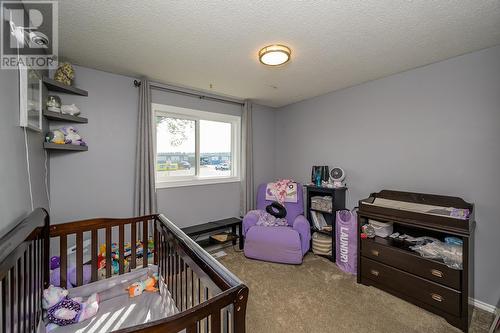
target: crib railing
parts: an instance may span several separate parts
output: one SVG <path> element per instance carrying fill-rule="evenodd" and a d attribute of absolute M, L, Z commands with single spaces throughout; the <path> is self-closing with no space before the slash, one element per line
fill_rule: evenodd
<path fill-rule="evenodd" d="M 118 219 L 106 218 L 102 218 L 71 222 L 62 224 L 50 225 L 50 238 L 59 238 L 60 274 L 60 285 L 65 287 L 67 282 L 68 260 L 68 252 L 61 249 L 73 248 L 76 255 L 75 261 L 73 265 L 76 269 L 76 286 L 83 285 L 83 279 L 84 251 L 90 249 L 91 282 L 97 281 L 99 277 L 98 257 L 100 244 L 105 244 L 105 279 L 113 276 L 112 251 L 113 238 L 115 238 L 118 248 L 118 274 L 123 274 L 126 272 L 125 257 L 125 240 L 129 241 L 131 247 L 130 252 L 129 269 L 134 269 L 138 266 L 137 249 L 137 240 L 142 241 L 143 249 L 142 266 L 147 268 L 148 262 L 147 249 L 151 234 L 154 234 L 154 241 L 153 262 L 157 264 L 157 244 L 156 239 L 157 233 L 153 233 L 152 224 L 157 218 L 156 214 L 141 217 Z M 84 246 L 84 239 L 90 240 L 88 246 Z M 70 243 L 67 242 L 70 236 L 74 236 Z"/>
<path fill-rule="evenodd" d="M 150 215 L 141 217 L 120 219 L 94 219 L 54 225 L 50 225 L 50 237 L 54 239 L 59 238 L 60 274 L 60 282 L 63 287 L 67 284 L 68 261 L 68 248 L 73 248 L 75 253 L 76 285 L 81 286 L 84 280 L 83 265 L 90 260 L 92 282 L 100 278 L 98 263 L 99 245 L 103 239 L 105 247 L 105 279 L 115 274 L 123 274 L 128 270 L 138 267 L 140 263 L 136 253 L 136 241 L 141 240 L 143 245 L 142 266 L 147 267 L 149 263 L 157 264 L 160 278 L 167 288 L 180 313 L 160 320 L 122 330 L 118 332 L 177 332 L 185 329 L 187 333 L 245 332 L 245 318 L 248 289 L 242 282 L 192 240 L 163 215 Z M 112 266 L 112 248 L 113 240 L 117 240 L 118 270 L 114 272 Z M 125 244 L 129 240 L 131 248 L 128 268 L 125 261 Z M 147 250 L 150 239 L 153 241 L 152 258 L 148 260 Z M 87 252 L 87 260 L 84 259 L 84 251 L 90 251 L 90 258 Z"/>
<path fill-rule="evenodd" d="M 166 319 L 160 326 L 164 332 L 176 332 L 185 328 L 187 332 L 245 332 L 245 318 L 248 289 L 240 280 L 210 255 L 163 215 L 158 215 L 156 222 L 156 227 L 158 243 L 158 262 L 160 274 L 178 307 L 181 313 L 175 316 Z"/>
<path fill-rule="evenodd" d="M 43 289 L 48 287 L 49 273 L 48 261 L 49 233 L 49 216 L 44 209 L 38 208 L 11 230 L 0 238 L 0 295 L 1 299 L 0 308 L 0 332 L 36 332 L 41 317 L 42 307 L 41 302 Z"/>

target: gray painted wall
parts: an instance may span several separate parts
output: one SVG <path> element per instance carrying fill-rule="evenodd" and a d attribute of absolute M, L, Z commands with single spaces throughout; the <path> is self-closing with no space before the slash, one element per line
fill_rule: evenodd
<path fill-rule="evenodd" d="M 132 216 L 133 212 L 133 189 L 138 93 L 132 82 L 133 78 L 75 66 L 76 74 L 75 84 L 89 91 L 89 98 L 64 96 L 63 103 L 76 103 L 90 122 L 85 125 L 79 125 L 80 132 L 90 146 L 88 152 L 67 154 L 52 154 L 51 159 L 51 211 L 54 223 L 86 218 Z M 164 213 L 180 226 L 184 226 L 202 223 L 207 221 L 239 215 L 239 183 L 224 184 L 157 189 L 159 211 Z M 266 107 L 255 106 L 254 136 L 260 138 L 255 146 L 255 153 L 259 158 L 267 159 L 274 154 L 274 112 Z M 236 114 L 241 113 L 241 107 L 220 103 L 209 103 L 196 98 L 158 91 L 153 91 L 152 96 L 153 102 L 223 113 Z M 255 178 L 261 181 L 273 179 L 274 165 L 268 163 L 264 167 L 256 166 Z"/>
<path fill-rule="evenodd" d="M 24 217 L 31 212 L 31 203 L 29 191 L 24 131 L 19 125 L 19 89 L 18 72 L 14 70 L 0 70 L 0 150 L 1 154 L 0 165 L 0 237 Z M 42 148 L 43 138 L 42 133 L 27 130 L 29 155 L 34 207 L 43 207 L 48 209 L 48 202 L 45 187 L 45 154 Z"/>
<path fill-rule="evenodd" d="M 490 304 L 496 304 L 500 296 L 500 268 L 498 264 L 500 225 L 499 217 L 500 159 L 500 47 L 495 47 L 321 96 L 284 107 L 276 112 L 276 177 L 292 177 L 301 181 L 308 181 L 311 164 L 342 166 L 347 173 L 351 199 L 349 206 L 353 207 L 358 200 L 384 188 L 458 196 L 476 203 L 475 290 L 475 298 Z"/>

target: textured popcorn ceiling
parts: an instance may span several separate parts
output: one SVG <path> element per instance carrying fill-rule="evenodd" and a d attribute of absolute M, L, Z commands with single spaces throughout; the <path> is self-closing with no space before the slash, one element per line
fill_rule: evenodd
<path fill-rule="evenodd" d="M 432 0 L 294 1 L 289 0 L 261 1 L 172 1 L 60 0 L 60 53 L 62 57 L 77 64 L 111 72 L 136 76 L 145 75 L 156 81 L 200 89 L 240 98 L 250 98 L 268 106 L 280 106 L 469 52 L 500 44 L 500 0 Z M 257 53 L 260 48 L 270 43 L 282 43 L 292 47 L 292 61 L 279 68 L 268 68 L 258 62 Z"/>

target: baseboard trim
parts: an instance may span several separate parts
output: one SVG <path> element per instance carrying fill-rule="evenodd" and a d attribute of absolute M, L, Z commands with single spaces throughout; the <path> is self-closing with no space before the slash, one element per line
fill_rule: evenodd
<path fill-rule="evenodd" d="M 488 304 L 484 302 L 477 300 L 478 299 L 469 298 L 469 304 L 470 304 L 479 309 L 486 311 L 490 313 L 495 313 L 497 309 L 496 306 Z"/>

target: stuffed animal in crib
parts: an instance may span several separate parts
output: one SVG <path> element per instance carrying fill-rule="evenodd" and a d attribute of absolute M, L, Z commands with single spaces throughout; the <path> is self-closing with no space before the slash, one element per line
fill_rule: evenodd
<path fill-rule="evenodd" d="M 47 317 L 50 327 L 46 327 L 50 330 L 55 325 L 60 326 L 64 326 L 84 321 L 96 315 L 99 305 L 99 295 L 96 293 L 92 294 L 84 303 L 82 297 L 68 298 L 68 290 L 50 285 L 43 293 L 42 306 L 44 310 L 46 310 Z"/>
<path fill-rule="evenodd" d="M 158 275 L 157 273 L 153 273 L 145 280 L 136 282 L 131 285 L 126 289 L 129 293 L 129 297 L 135 297 L 140 295 L 145 291 L 153 292 L 157 292 L 158 290 L 157 285 L 158 279 Z"/>

